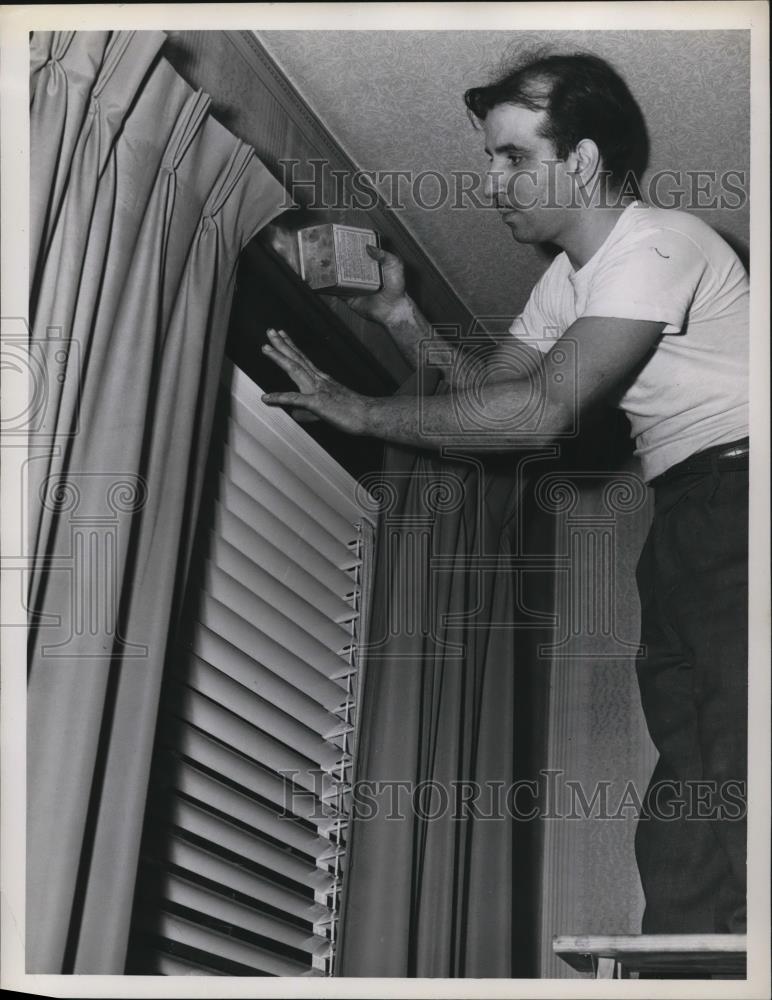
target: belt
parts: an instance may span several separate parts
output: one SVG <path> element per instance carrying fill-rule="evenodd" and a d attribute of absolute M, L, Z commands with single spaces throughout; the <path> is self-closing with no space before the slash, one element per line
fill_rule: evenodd
<path fill-rule="evenodd" d="M 649 482 L 652 487 L 667 481 L 676 476 L 717 470 L 723 468 L 743 469 L 748 467 L 749 445 L 749 437 L 711 447 L 696 453 L 673 466 Z"/>

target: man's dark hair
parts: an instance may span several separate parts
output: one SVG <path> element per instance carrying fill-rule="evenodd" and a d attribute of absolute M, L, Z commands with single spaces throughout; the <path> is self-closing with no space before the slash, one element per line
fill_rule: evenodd
<path fill-rule="evenodd" d="M 647 164 L 649 151 L 648 134 L 642 112 L 623 79 L 605 60 L 590 54 L 575 53 L 571 54 L 536 54 L 510 68 L 492 84 L 467 90 L 463 99 L 476 119 L 483 120 L 491 109 L 502 104 L 519 105 L 535 111 L 544 110 L 547 114 L 541 135 L 551 140 L 560 159 L 565 159 L 581 139 L 592 139 L 598 147 L 604 168 L 609 174 L 613 187 L 632 184 L 635 194 L 639 192 L 638 184 Z"/>

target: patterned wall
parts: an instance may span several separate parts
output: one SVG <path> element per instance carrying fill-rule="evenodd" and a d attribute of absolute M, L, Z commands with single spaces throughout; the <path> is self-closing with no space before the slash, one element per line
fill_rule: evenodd
<path fill-rule="evenodd" d="M 625 76 L 647 119 L 652 143 L 651 171 L 680 170 L 749 171 L 749 33 L 728 31 L 463 32 L 262 31 L 257 34 L 316 113 L 356 163 L 364 170 L 437 171 L 449 177 L 453 170 L 481 171 L 486 165 L 481 138 L 467 118 L 461 95 L 466 88 L 486 82 L 504 57 L 546 42 L 553 48 L 590 51 L 609 59 Z M 433 211 L 412 203 L 409 184 L 402 183 L 404 206 L 400 216 L 475 315 L 512 315 L 521 308 L 531 287 L 546 265 L 546 259 L 531 247 L 517 245 L 494 213 L 472 207 L 452 209 L 449 202 Z M 696 212 L 725 234 L 742 252 L 747 245 L 748 204 L 737 210 L 696 208 Z M 439 181 L 426 177 L 420 193 L 427 204 L 440 199 Z M 672 190 L 673 182 L 667 178 L 661 190 Z"/>

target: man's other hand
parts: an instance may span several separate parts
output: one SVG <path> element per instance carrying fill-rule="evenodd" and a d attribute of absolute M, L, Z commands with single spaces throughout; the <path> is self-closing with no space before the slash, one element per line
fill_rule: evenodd
<path fill-rule="evenodd" d="M 354 434 L 363 434 L 365 426 L 365 398 L 340 384 L 314 366 L 310 361 L 293 343 L 284 331 L 268 329 L 269 344 L 262 346 L 263 353 L 277 364 L 295 382 L 299 392 L 276 392 L 264 394 L 261 399 L 266 405 L 298 407 L 319 417 L 342 430 Z"/>
<path fill-rule="evenodd" d="M 382 276 L 382 288 L 376 293 L 345 298 L 345 300 L 352 310 L 364 318 L 381 324 L 388 327 L 393 318 L 404 312 L 407 305 L 407 298 L 403 262 L 398 256 L 369 243 L 366 248 L 369 256 L 380 263 Z"/>

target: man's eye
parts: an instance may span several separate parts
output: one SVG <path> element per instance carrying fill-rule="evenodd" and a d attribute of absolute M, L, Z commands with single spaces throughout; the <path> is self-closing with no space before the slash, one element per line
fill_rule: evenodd
<path fill-rule="evenodd" d="M 512 164 L 516 166 L 522 162 L 523 158 L 521 155 L 511 154 L 508 157 L 508 161 Z"/>

